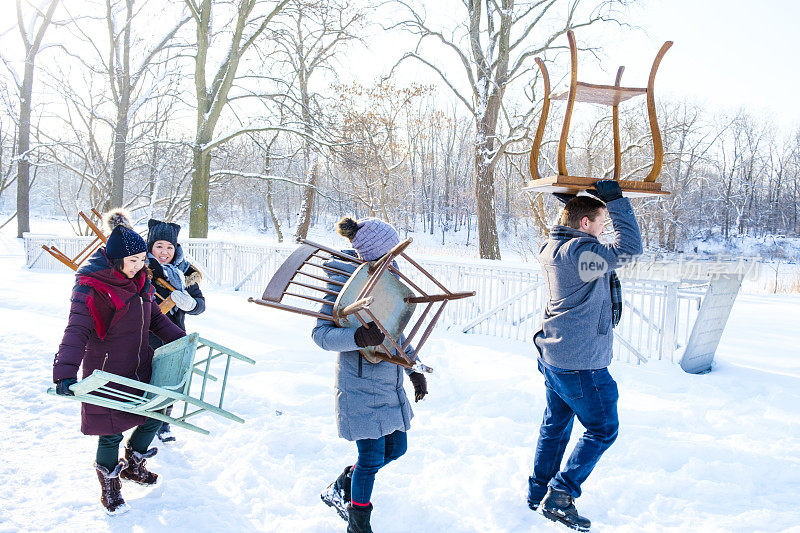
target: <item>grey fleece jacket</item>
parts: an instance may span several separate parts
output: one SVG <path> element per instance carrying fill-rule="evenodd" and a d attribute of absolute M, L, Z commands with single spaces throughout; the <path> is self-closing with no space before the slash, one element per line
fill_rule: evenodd
<path fill-rule="evenodd" d="M 567 240 L 549 239 L 541 248 L 539 258 L 548 294 L 542 327 L 534 336 L 534 342 L 544 363 L 557 369 L 572 370 L 590 370 L 606 368 L 612 361 L 613 330 L 611 326 L 611 298 L 609 281 L 610 273 L 628 258 L 642 253 L 641 233 L 629 200 L 622 198 L 607 203 L 608 212 L 613 224 L 615 239 L 612 245 L 602 244 L 592 235 L 561 226 L 557 228 L 575 234 L 574 238 Z"/>

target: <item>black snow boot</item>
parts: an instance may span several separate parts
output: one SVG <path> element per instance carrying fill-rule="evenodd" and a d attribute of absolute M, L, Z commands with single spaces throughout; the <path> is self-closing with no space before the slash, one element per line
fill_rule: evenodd
<path fill-rule="evenodd" d="M 351 486 L 353 465 L 348 465 L 335 481 L 330 484 L 320 495 L 323 502 L 327 505 L 334 508 L 343 520 L 348 521 L 348 514 L 346 506 L 351 500 Z"/>
<path fill-rule="evenodd" d="M 120 459 L 117 465 L 111 472 L 105 467 L 96 463 L 94 464 L 98 479 L 101 485 L 101 502 L 107 514 L 112 515 L 119 515 L 128 511 L 129 509 L 121 494 L 121 485 L 119 477 L 121 471 L 128 466 L 126 459 Z"/>
<path fill-rule="evenodd" d="M 347 533 L 373 533 L 373 532 L 370 526 L 370 517 L 373 507 L 371 503 L 367 506 L 357 506 L 350 503 L 347 504 L 348 518 L 348 522 Z"/>
<path fill-rule="evenodd" d="M 170 424 L 164 423 L 159 429 L 156 434 L 157 438 L 164 443 L 174 442 L 176 439 L 173 433 L 172 433 Z"/>
<path fill-rule="evenodd" d="M 171 431 L 170 423 L 164 422 L 159 428 L 156 433 L 157 438 L 162 442 L 166 443 L 170 442 L 174 442 L 176 439 L 173 433 Z M 173 405 L 168 406 L 164 412 L 167 416 L 171 416 Z"/>
<path fill-rule="evenodd" d="M 573 529 L 580 531 L 589 531 L 591 524 L 590 520 L 579 515 L 574 504 L 574 499 L 567 493 L 549 487 L 546 495 L 542 500 L 540 505 L 543 515 L 550 520 L 559 522 Z"/>
<path fill-rule="evenodd" d="M 158 475 L 148 470 L 145 465 L 147 459 L 152 457 L 158 452 L 157 448 L 152 448 L 144 453 L 135 452 L 130 446 L 128 442 L 125 449 L 125 457 L 128 464 L 120 473 L 120 479 L 133 481 L 141 485 L 154 485 L 157 481 Z"/>

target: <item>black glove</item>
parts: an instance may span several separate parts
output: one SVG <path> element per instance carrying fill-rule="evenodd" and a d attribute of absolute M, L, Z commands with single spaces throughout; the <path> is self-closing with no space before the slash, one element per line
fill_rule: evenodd
<path fill-rule="evenodd" d="M 565 205 L 572 199 L 576 197 L 576 195 L 575 194 L 563 193 L 553 193 L 553 196 L 560 202 Z"/>
<path fill-rule="evenodd" d="M 427 382 L 424 374 L 417 372 L 412 372 L 409 376 L 409 378 L 412 383 L 414 388 L 414 392 L 415 402 L 423 399 L 428 392 L 427 387 Z"/>
<path fill-rule="evenodd" d="M 366 327 L 362 325 L 355 331 L 354 338 L 356 344 L 361 348 L 380 345 L 384 340 L 385 336 L 381 330 L 377 326 L 374 322 L 369 322 Z"/>
<path fill-rule="evenodd" d="M 77 382 L 77 378 L 64 378 L 66 379 L 59 380 L 56 384 L 56 392 L 58 395 L 69 396 L 74 396 L 74 394 L 69 387 Z"/>
<path fill-rule="evenodd" d="M 605 203 L 613 201 L 623 197 L 622 191 L 620 185 L 616 180 L 600 180 L 595 183 L 594 188 L 587 189 L 587 192 L 595 196 Z"/>

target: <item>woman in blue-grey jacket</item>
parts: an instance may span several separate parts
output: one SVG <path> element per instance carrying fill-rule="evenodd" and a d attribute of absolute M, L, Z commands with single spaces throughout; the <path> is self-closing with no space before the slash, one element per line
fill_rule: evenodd
<path fill-rule="evenodd" d="M 365 326 L 347 328 L 339 327 L 329 320 L 319 319 L 312 333 L 314 340 L 322 349 L 339 352 L 336 367 L 336 414 L 339 437 L 356 442 L 359 456 L 355 465 L 347 466 L 337 479 L 320 496 L 326 504 L 335 508 L 342 518 L 348 522 L 347 533 L 370 533 L 371 496 L 375 475 L 380 468 L 403 455 L 407 448 L 407 433 L 413 413 L 403 388 L 403 373 L 408 373 L 414 387 L 416 402 L 427 394 L 427 385 L 424 375 L 384 361 L 371 362 L 361 355 L 359 349 L 380 344 L 384 341 L 384 334 L 372 323 Z M 378 260 L 400 242 L 395 227 L 378 219 L 367 218 L 356 221 L 351 218 L 343 218 L 337 225 L 338 232 L 350 240 L 354 250 L 344 250 L 366 261 Z M 336 269 L 352 273 L 356 269 L 353 263 L 332 259 L 326 264 Z M 326 297 L 332 305 L 323 307 L 322 313 L 330 314 L 337 295 L 331 294 Z M 333 281 L 345 282 L 348 277 L 326 270 Z M 329 290 L 338 291 L 339 285 L 329 284 Z"/>

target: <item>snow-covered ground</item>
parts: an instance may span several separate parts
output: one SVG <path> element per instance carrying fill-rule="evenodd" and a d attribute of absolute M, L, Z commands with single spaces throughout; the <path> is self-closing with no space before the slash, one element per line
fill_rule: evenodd
<path fill-rule="evenodd" d="M 319 500 L 319 493 L 355 456 L 355 445 L 337 438 L 333 415 L 333 354 L 320 351 L 309 338 L 313 320 L 246 303 L 247 294 L 207 289 L 208 312 L 188 319 L 189 329 L 256 359 L 256 366 L 233 365 L 225 406 L 248 420 L 242 425 L 203 415 L 197 422 L 213 432 L 209 437 L 180 430 L 176 441 L 147 463 L 162 477 L 156 488 L 122 487 L 132 511 L 120 517 L 108 517 L 100 510 L 98 485 L 92 466 L 97 438 L 79 434 L 79 404 L 43 394 L 50 383 L 52 359 L 66 324 L 72 275 L 25 271 L 18 241 L 0 237 L 0 409 L 7 426 L 0 444 L 0 531 L 224 531 L 343 532 L 345 523 Z M 577 508 L 593 521 L 593 531 L 800 531 L 800 296 L 744 296 L 739 297 L 711 374 L 685 375 L 676 364 L 655 361 L 643 366 L 615 363 L 611 370 L 619 382 L 621 434 L 587 482 Z M 376 532 L 498 532 L 567 531 L 528 510 L 524 497 L 545 396 L 530 344 L 438 330 L 426 346 L 425 362 L 437 370 L 429 379 L 430 396 L 416 405 L 407 455 L 379 473 L 373 496 L 373 526 Z"/>

